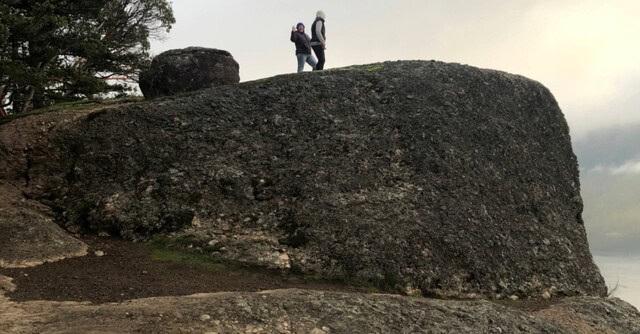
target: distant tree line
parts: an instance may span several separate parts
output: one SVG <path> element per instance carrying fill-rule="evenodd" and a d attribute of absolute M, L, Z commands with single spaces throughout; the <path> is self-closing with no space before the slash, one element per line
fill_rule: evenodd
<path fill-rule="evenodd" d="M 16 113 L 61 102 L 89 98 L 106 93 L 124 94 L 131 88 L 122 83 L 108 82 L 114 78 L 136 81 L 139 73 L 149 62 L 150 38 L 159 38 L 170 30 L 175 20 L 170 2 L 165 0 L 0 0 L 0 108 L 1 113 L 8 105 Z"/>

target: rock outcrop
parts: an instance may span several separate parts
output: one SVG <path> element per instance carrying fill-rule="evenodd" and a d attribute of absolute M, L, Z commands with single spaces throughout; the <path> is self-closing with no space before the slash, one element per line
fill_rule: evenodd
<path fill-rule="evenodd" d="M 46 262 L 59 260 L 70 257 L 87 255 L 87 248 L 84 243 L 74 238 L 56 224 L 53 219 L 53 213 L 50 208 L 36 201 L 23 198 L 22 193 L 12 186 L 0 181 L 0 268 L 15 268 L 35 266 Z"/>
<path fill-rule="evenodd" d="M 41 145 L 46 142 L 50 132 L 85 113 L 71 114 L 50 113 L 13 120 L 12 124 L 0 127 L 0 193 L 0 268 L 29 267 L 66 258 L 86 255 L 87 246 L 72 236 L 54 222 L 55 216 L 52 208 L 24 195 L 30 188 L 38 189 L 42 186 L 31 183 L 31 173 L 48 169 L 45 164 L 32 169 L 30 157 L 32 147 Z"/>
<path fill-rule="evenodd" d="M 31 167 L 47 166 L 50 174 L 33 177 L 31 183 L 42 185 L 42 189 L 32 189 L 31 197 L 45 198 L 64 210 L 67 225 L 139 239 L 168 233 L 217 258 L 282 268 L 350 281 L 367 282 L 389 289 L 431 296 L 478 297 L 590 295 L 603 296 L 607 290 L 590 254 L 582 220 L 577 163 L 571 147 L 567 124 L 552 94 L 539 83 L 516 75 L 441 62 L 410 61 L 385 63 L 320 72 L 290 75 L 212 89 L 157 102 L 95 112 L 54 135 L 45 150 L 33 149 Z"/>
<path fill-rule="evenodd" d="M 146 98 L 151 98 L 172 95 L 205 88 L 239 83 L 239 65 L 228 51 L 198 47 L 188 47 L 190 48 L 169 50 L 158 55 L 153 59 L 149 69 L 144 71 L 140 74 L 139 87 Z"/>
<path fill-rule="evenodd" d="M 547 308 L 519 309 L 486 301 L 455 301 L 422 299 L 385 295 L 360 295 L 343 293 L 291 290 L 278 290 L 259 293 L 234 293 L 202 294 L 184 297 L 170 297 L 143 299 L 120 303 L 98 305 L 68 302 L 32 302 L 19 304 L 5 301 L 0 290 L 0 332 L 9 334 L 18 333 L 192 333 L 307 333 L 320 334 L 343 333 L 424 333 L 460 334 L 493 333 L 566 334 L 637 333 L 640 329 L 640 313 L 628 304 L 620 300 L 583 297 L 569 298 Z"/>

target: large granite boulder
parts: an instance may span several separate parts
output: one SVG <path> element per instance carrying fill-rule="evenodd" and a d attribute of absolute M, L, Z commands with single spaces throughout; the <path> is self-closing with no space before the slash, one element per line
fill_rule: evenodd
<path fill-rule="evenodd" d="M 385 63 L 303 74 L 289 75 L 208 90 L 196 94 L 93 113 L 54 136 L 48 150 L 33 150 L 31 166 L 47 165 L 50 175 L 33 176 L 31 183 L 47 185 L 30 196 L 46 198 L 64 210 L 67 225 L 139 239 L 162 233 L 216 258 L 275 267 L 427 295 L 459 297 L 491 296 L 605 295 L 606 287 L 589 251 L 583 222 L 577 163 L 572 150 L 567 124 L 552 94 L 541 84 L 523 77 L 502 72 L 431 61 L 386 62 Z"/>
<path fill-rule="evenodd" d="M 153 59 L 150 68 L 140 74 L 139 85 L 142 92 L 146 98 L 151 98 L 172 95 L 222 85 L 235 84 L 239 82 L 239 65 L 228 51 L 198 47 L 188 47 L 190 48 L 169 50 L 158 55 Z"/>

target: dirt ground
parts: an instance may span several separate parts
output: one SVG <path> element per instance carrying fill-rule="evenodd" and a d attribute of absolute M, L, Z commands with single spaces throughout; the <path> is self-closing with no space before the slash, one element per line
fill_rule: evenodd
<path fill-rule="evenodd" d="M 154 259 L 151 250 L 144 244 L 94 236 L 84 236 L 80 239 L 89 245 L 89 252 L 87 256 L 67 259 L 30 268 L 8 269 L 0 269 L 0 274 L 13 278 L 18 289 L 6 295 L 14 301 L 45 300 L 54 301 L 89 301 L 95 303 L 118 302 L 133 299 L 161 296 L 176 296 L 200 293 L 227 291 L 240 291 L 253 292 L 272 289 L 293 288 L 338 291 L 353 291 L 364 290 L 333 282 L 322 282 L 289 275 L 284 276 L 276 271 L 235 268 L 219 265 L 205 265 L 198 263 Z M 96 256 L 95 251 L 102 251 L 104 256 Z"/>

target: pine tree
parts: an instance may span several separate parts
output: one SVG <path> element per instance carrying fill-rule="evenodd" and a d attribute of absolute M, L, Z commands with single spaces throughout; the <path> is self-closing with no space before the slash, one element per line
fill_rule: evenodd
<path fill-rule="evenodd" d="M 165 0 L 4 0 L 0 4 L 0 101 L 4 106 L 11 105 L 14 112 L 21 112 L 59 102 L 93 97 L 97 94 L 113 92 L 124 93 L 129 88 L 122 84 L 109 84 L 107 80 L 116 77 L 136 81 L 139 73 L 149 62 L 149 38 L 157 38 L 168 32 L 175 21 L 170 3 Z"/>

